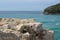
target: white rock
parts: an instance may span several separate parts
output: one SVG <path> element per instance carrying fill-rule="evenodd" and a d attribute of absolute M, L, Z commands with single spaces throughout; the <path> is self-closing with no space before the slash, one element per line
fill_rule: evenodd
<path fill-rule="evenodd" d="M 42 24 L 34 21 L 34 19 L 19 19 L 15 18 L 17 19 L 13 18 L 2 18 L 0 22 L 0 40 L 54 40 L 54 32 L 49 30 L 44 29 L 42 28 Z"/>
<path fill-rule="evenodd" d="M 32 36 L 27 32 L 28 33 L 24 33 L 22 36 L 22 39 L 20 40 L 30 40 L 30 36 Z"/>

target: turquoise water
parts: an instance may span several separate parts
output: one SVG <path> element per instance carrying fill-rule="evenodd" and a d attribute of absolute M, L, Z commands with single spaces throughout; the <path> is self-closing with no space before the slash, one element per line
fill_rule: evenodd
<path fill-rule="evenodd" d="M 60 15 L 45 15 L 41 13 L 43 12 L 37 11 L 19 11 L 21 12 L 17 11 L 5 11 L 7 12 L 3 11 L 5 12 L 1 11 L 0 12 L 0 18 L 33 18 L 38 22 L 39 22 L 43 23 L 43 27 L 54 31 L 54 40 L 60 40 Z"/>

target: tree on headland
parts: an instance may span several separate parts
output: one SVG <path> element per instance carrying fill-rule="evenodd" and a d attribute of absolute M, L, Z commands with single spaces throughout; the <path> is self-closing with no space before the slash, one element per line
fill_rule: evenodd
<path fill-rule="evenodd" d="M 44 10 L 44 13 L 51 14 L 60 14 L 60 3 L 57 4 L 49 7 Z"/>

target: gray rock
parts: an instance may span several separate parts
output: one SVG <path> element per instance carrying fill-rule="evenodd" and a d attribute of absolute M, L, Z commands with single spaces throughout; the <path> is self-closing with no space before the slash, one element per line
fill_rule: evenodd
<path fill-rule="evenodd" d="M 0 40 L 54 40 L 54 32 L 53 31 L 47 30 L 42 28 L 42 24 L 41 23 L 34 22 L 34 20 L 33 19 L 12 19 L 12 18 L 11 19 L 8 18 L 8 19 L 7 18 L 6 19 L 4 18 L 1 20 L 1 24 L 3 24 L 3 25 L 0 25 Z M 4 21 L 4 22 L 3 21 Z M 3 22 L 3 23 L 2 22 Z"/>

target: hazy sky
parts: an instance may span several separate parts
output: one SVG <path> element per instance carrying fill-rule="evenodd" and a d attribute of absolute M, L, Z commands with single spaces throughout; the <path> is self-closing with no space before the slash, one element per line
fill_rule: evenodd
<path fill-rule="evenodd" d="M 43 10 L 47 7 L 54 4 L 59 3 L 60 3 L 60 0 L 0 0 L 0 11 L 38 11 Z"/>

